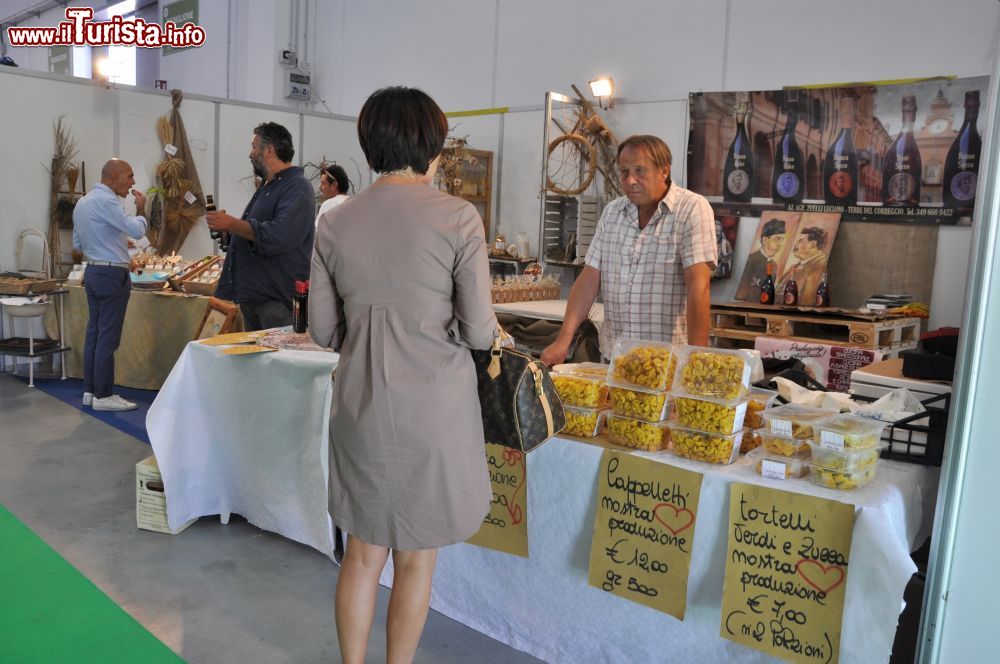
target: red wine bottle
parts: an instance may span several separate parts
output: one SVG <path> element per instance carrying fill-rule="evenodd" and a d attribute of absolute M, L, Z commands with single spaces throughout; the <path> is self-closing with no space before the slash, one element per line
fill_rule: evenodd
<path fill-rule="evenodd" d="M 206 212 L 212 212 L 216 211 L 216 206 L 214 202 L 214 198 L 212 194 L 206 194 L 206 204 L 205 206 Z M 214 240 L 219 240 L 221 237 L 221 231 L 213 229 L 210 229 L 210 237 Z"/>
<path fill-rule="evenodd" d="M 727 153 L 724 168 L 723 197 L 725 201 L 750 203 L 753 195 L 754 174 L 752 150 L 745 127 L 745 120 L 747 113 L 747 105 L 746 101 L 739 101 L 735 109 L 736 133 Z"/>
<path fill-rule="evenodd" d="M 773 263 L 768 261 L 766 269 L 766 277 L 761 287 L 759 298 L 760 304 L 773 305 L 775 300 L 775 284 L 773 276 Z"/>
<path fill-rule="evenodd" d="M 853 205 L 857 203 L 858 164 L 853 139 L 855 104 L 854 98 L 844 97 L 840 104 L 840 132 L 833 144 L 828 147 L 824 161 L 823 169 L 825 202 L 832 205 Z"/>
<path fill-rule="evenodd" d="M 821 281 L 817 289 L 815 307 L 826 307 L 830 306 L 830 289 L 828 283 L 828 274 L 823 272 Z"/>
<path fill-rule="evenodd" d="M 775 153 L 772 177 L 772 199 L 774 203 L 801 203 L 804 195 L 804 170 L 805 164 L 801 150 L 796 139 L 796 128 L 798 123 L 799 103 L 798 97 L 789 92 L 786 102 L 786 110 L 787 118 L 785 128 L 779 141 Z"/>
<path fill-rule="evenodd" d="M 796 306 L 798 303 L 798 286 L 793 274 L 786 283 L 783 294 L 783 304 L 790 306 Z"/>
<path fill-rule="evenodd" d="M 297 281 L 295 283 L 295 293 L 293 297 L 292 308 L 292 322 L 293 332 L 298 333 L 303 333 L 307 331 L 308 323 L 308 301 L 309 281 Z"/>
<path fill-rule="evenodd" d="M 917 108 L 915 96 L 903 96 L 902 105 L 902 130 L 887 150 L 883 164 L 883 204 L 891 206 L 917 206 L 920 201 L 922 170 L 922 163 L 920 153 L 913 132 Z"/>
<path fill-rule="evenodd" d="M 950 149 L 945 162 L 944 175 L 943 201 L 945 206 L 963 209 L 972 208 L 975 196 L 982 143 L 976 127 L 980 103 L 978 90 L 965 92 L 965 118 L 957 136 Z"/>

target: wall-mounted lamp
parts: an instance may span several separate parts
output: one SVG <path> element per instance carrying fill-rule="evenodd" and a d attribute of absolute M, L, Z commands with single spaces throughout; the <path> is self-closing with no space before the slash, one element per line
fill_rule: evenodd
<path fill-rule="evenodd" d="M 609 77 L 601 77 L 594 80 L 589 81 L 589 85 L 594 96 L 598 99 L 599 105 L 602 109 L 607 109 L 613 107 L 613 99 L 614 85 L 613 78 Z"/>
<path fill-rule="evenodd" d="M 122 72 L 122 64 L 109 58 L 101 58 L 96 64 L 99 79 L 106 88 L 110 88 L 116 78 L 120 77 Z"/>

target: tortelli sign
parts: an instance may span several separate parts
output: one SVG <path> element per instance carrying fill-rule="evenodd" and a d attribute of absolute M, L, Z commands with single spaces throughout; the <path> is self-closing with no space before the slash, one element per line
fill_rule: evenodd
<path fill-rule="evenodd" d="M 31 27 L 13 26 L 7 28 L 7 37 L 11 46 L 45 47 L 60 46 L 132 46 L 146 48 L 163 48 L 165 53 L 178 49 L 200 46 L 205 43 L 206 35 L 205 29 L 197 25 L 197 0 L 182 0 L 163 8 L 164 24 L 150 23 L 138 17 L 113 16 L 104 21 L 94 21 L 94 9 L 90 7 L 68 7 L 64 10 L 65 20 L 51 27 Z"/>

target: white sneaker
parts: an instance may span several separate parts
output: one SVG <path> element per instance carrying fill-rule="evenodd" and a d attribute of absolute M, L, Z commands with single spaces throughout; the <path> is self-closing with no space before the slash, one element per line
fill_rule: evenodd
<path fill-rule="evenodd" d="M 136 409 L 137 405 L 135 403 L 128 401 L 117 395 L 113 394 L 105 398 L 93 398 L 93 409 L 96 411 L 127 411 Z"/>
<path fill-rule="evenodd" d="M 83 392 L 82 405 L 85 406 L 92 406 L 94 398 L 93 393 L 89 392 Z"/>

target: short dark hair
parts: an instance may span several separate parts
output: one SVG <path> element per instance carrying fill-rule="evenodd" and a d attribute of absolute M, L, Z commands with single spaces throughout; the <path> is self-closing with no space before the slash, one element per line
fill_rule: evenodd
<path fill-rule="evenodd" d="M 764 238 L 780 234 L 785 234 L 786 232 L 785 222 L 783 220 L 776 218 L 772 218 L 765 223 L 761 232 L 761 237 Z"/>
<path fill-rule="evenodd" d="M 272 146 L 278 159 L 286 163 L 291 162 L 294 156 L 294 150 L 291 133 L 283 126 L 274 122 L 265 122 L 254 128 L 253 133 L 259 137 L 262 146 L 268 145 Z"/>
<path fill-rule="evenodd" d="M 368 98 L 362 108 L 358 118 L 358 131 L 359 141 L 370 167 L 380 174 L 409 167 L 419 174 L 426 173 L 432 160 L 441 153 L 448 130 L 448 121 L 441 109 L 430 96 L 418 89 L 397 86 L 379 89 Z"/>
<path fill-rule="evenodd" d="M 340 166 L 335 164 L 326 166 L 323 171 L 330 179 L 336 182 L 339 192 L 346 194 L 349 190 L 350 186 L 350 181 L 345 170 Z"/>
<path fill-rule="evenodd" d="M 828 235 L 826 231 L 818 227 L 808 227 L 799 232 L 806 236 L 808 240 L 815 242 L 818 249 L 823 249 L 827 241 Z"/>

